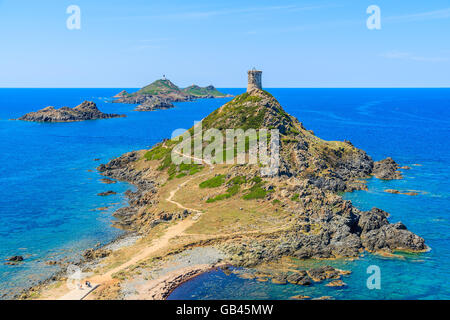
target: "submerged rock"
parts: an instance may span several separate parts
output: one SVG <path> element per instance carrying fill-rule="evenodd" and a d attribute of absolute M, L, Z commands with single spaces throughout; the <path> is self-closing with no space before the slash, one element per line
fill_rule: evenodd
<path fill-rule="evenodd" d="M 346 283 L 345 283 L 341 280 L 335 280 L 337 281 L 333 281 L 325 285 L 325 286 L 332 287 L 343 287 L 347 285 Z"/>
<path fill-rule="evenodd" d="M 311 299 L 311 297 L 310 296 L 302 295 L 298 295 L 290 297 L 290 299 L 297 300 L 302 300 Z"/>
<path fill-rule="evenodd" d="M 106 196 L 118 194 L 116 192 L 109 190 L 111 191 L 108 191 L 96 194 L 99 196 Z"/>
<path fill-rule="evenodd" d="M 6 260 L 8 261 L 3 264 L 7 265 L 15 265 L 23 261 L 24 260 L 23 256 L 13 256 L 11 257 L 7 259 Z"/>
<path fill-rule="evenodd" d="M 107 178 L 102 178 L 100 181 L 105 184 L 113 184 L 117 183 L 117 181 Z"/>
<path fill-rule="evenodd" d="M 391 189 L 388 189 L 384 190 L 386 193 L 399 194 L 412 196 L 416 196 L 420 194 L 417 192 L 410 191 L 404 192 L 398 191 L 400 190 Z"/>

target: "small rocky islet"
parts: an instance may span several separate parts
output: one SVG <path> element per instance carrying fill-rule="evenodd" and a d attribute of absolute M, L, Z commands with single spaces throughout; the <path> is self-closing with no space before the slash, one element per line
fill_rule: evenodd
<path fill-rule="evenodd" d="M 62 107 L 58 109 L 52 106 L 50 106 L 35 112 L 30 112 L 19 118 L 17 120 L 37 122 L 70 122 L 103 119 L 107 119 L 125 117 L 125 115 L 115 114 L 110 114 L 104 113 L 99 110 L 94 102 L 90 101 L 85 101 L 77 106 L 73 108 L 66 107 Z"/>

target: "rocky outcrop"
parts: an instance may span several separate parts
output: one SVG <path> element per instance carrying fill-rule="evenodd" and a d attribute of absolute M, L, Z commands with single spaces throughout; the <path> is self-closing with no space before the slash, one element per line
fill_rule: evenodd
<path fill-rule="evenodd" d="M 394 194 L 400 194 L 404 195 L 415 196 L 419 195 L 419 193 L 414 191 L 408 191 L 404 192 L 394 189 L 387 189 L 385 190 L 384 191 L 384 192 Z"/>
<path fill-rule="evenodd" d="M 107 114 L 100 111 L 97 107 L 95 103 L 88 101 L 84 101 L 83 103 L 73 108 L 66 107 L 62 107 L 57 109 L 51 106 L 47 107 L 36 112 L 31 112 L 19 118 L 17 120 L 40 122 L 68 122 L 89 120 L 104 119 L 123 117 L 126 115 L 112 114 Z"/>
<path fill-rule="evenodd" d="M 389 157 L 385 159 L 378 161 L 374 163 L 373 172 L 373 173 L 378 179 L 389 180 L 398 179 L 402 179 L 402 175 L 400 171 L 397 170 L 401 167 L 391 158 Z"/>
<path fill-rule="evenodd" d="M 303 212 L 303 216 L 298 216 L 297 223 L 292 228 L 274 236 L 261 239 L 243 240 L 239 243 L 235 242 L 222 244 L 221 248 L 231 256 L 232 264 L 240 266 L 254 266 L 264 262 L 276 261 L 284 256 L 290 256 L 300 259 L 328 259 L 357 257 L 364 250 L 371 252 L 386 252 L 390 253 L 400 250 L 419 252 L 427 250 L 424 239 L 409 231 L 402 223 L 390 224 L 387 219 L 388 214 L 382 210 L 375 208 L 369 211 L 361 211 L 356 208 L 348 201 L 343 200 L 339 197 L 332 197 L 315 188 L 310 194 L 314 197 L 314 201 L 306 199 L 313 199 L 306 195 L 300 196 L 298 212 Z"/>
<path fill-rule="evenodd" d="M 152 111 L 160 109 L 165 110 L 163 109 L 168 109 L 176 107 L 172 104 L 172 103 L 164 99 L 157 97 L 151 97 L 147 99 L 146 99 L 143 103 L 137 106 L 134 110 L 135 111 Z"/>
<path fill-rule="evenodd" d="M 88 249 L 83 253 L 83 257 L 85 260 L 86 261 L 90 261 L 104 258 L 108 256 L 112 253 L 112 251 L 107 249 Z"/>

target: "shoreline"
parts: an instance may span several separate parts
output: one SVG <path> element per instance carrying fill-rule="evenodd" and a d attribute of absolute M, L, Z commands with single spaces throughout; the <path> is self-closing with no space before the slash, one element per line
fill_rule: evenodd
<path fill-rule="evenodd" d="M 148 292 L 144 294 L 140 294 L 137 298 L 139 300 L 167 300 L 168 298 L 173 292 L 175 290 L 183 284 L 207 272 L 216 270 L 227 265 L 228 264 L 222 263 L 217 264 L 212 264 L 198 265 L 190 267 L 186 267 L 172 272 L 166 275 L 156 279 L 150 280 L 148 284 L 149 288 Z"/>

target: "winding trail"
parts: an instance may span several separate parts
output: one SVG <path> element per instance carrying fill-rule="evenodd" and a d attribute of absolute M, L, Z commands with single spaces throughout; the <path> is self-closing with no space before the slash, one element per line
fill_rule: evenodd
<path fill-rule="evenodd" d="M 166 231 L 161 237 L 152 242 L 152 244 L 144 249 L 138 254 L 133 256 L 131 259 L 101 275 L 94 276 L 81 281 L 83 284 L 86 280 L 92 282 L 92 289 L 86 290 L 86 288 L 82 289 L 75 288 L 57 300 L 81 300 L 101 286 L 113 280 L 113 274 L 121 271 L 147 258 L 152 254 L 168 246 L 171 239 L 183 234 L 185 230 L 192 226 L 196 222 L 203 212 L 193 208 L 186 207 L 173 199 L 178 191 L 182 189 L 185 185 L 194 179 L 211 173 L 213 171 L 214 167 L 211 162 L 191 156 L 184 155 L 176 151 L 173 151 L 183 157 L 189 157 L 192 159 L 200 161 L 210 166 L 210 170 L 203 174 L 194 176 L 184 182 L 169 192 L 169 196 L 165 200 L 181 209 L 191 211 L 197 214 L 190 219 L 185 219 L 170 227 Z"/>

